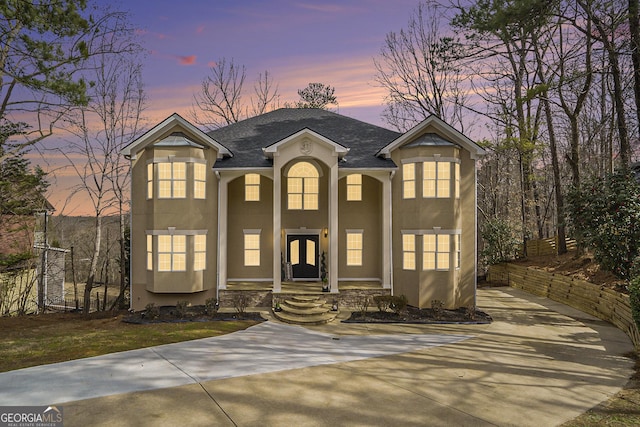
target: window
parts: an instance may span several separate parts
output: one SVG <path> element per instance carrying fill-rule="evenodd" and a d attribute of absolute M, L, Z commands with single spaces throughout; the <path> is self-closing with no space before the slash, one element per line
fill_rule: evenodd
<path fill-rule="evenodd" d="M 450 197 L 450 185 L 451 163 L 445 162 L 425 161 L 423 164 L 423 198 L 446 198 Z"/>
<path fill-rule="evenodd" d="M 186 235 L 158 235 L 158 271 L 164 272 L 171 271 L 186 271 Z"/>
<path fill-rule="evenodd" d="M 194 199 L 205 199 L 206 195 L 206 164 L 200 163 L 194 163 Z"/>
<path fill-rule="evenodd" d="M 352 231 L 347 231 L 346 238 L 347 254 L 347 261 L 346 259 L 347 266 L 362 266 L 363 244 L 363 230 L 354 230 Z"/>
<path fill-rule="evenodd" d="M 288 207 L 291 210 L 318 210 L 319 201 L 319 174 L 316 168 L 310 162 L 299 162 L 290 168 L 287 179 Z"/>
<path fill-rule="evenodd" d="M 206 269 L 206 235 L 194 235 L 194 271 L 201 271 Z"/>
<path fill-rule="evenodd" d="M 447 234 L 427 234 L 423 236 L 423 270 L 449 270 L 450 266 L 450 240 L 451 236 Z"/>
<path fill-rule="evenodd" d="M 415 247 L 415 234 L 403 234 L 402 236 L 403 240 L 402 244 L 403 256 L 403 270 L 416 270 Z"/>
<path fill-rule="evenodd" d="M 453 236 L 454 238 L 454 245 L 455 263 L 454 267 L 458 270 L 461 266 L 461 236 L 462 235 L 458 234 Z"/>
<path fill-rule="evenodd" d="M 244 266 L 260 266 L 260 231 L 254 231 L 244 230 Z"/>
<path fill-rule="evenodd" d="M 260 201 L 260 174 L 246 174 L 245 177 L 245 201 Z"/>
<path fill-rule="evenodd" d="M 410 199 L 415 198 L 415 163 L 405 163 L 402 168 L 403 176 L 402 174 L 403 192 L 403 199 Z"/>
<path fill-rule="evenodd" d="M 362 174 L 352 174 L 347 176 L 347 201 L 362 201 Z"/>
<path fill-rule="evenodd" d="M 158 176 L 158 198 L 186 198 L 186 162 L 177 162 L 169 163 L 166 162 L 157 164 Z"/>
<path fill-rule="evenodd" d="M 154 177 L 153 170 L 154 166 L 153 163 L 149 163 L 148 165 L 147 163 L 147 198 L 152 200 L 153 196 L 153 175 Z"/>
<path fill-rule="evenodd" d="M 437 162 L 437 189 L 436 196 L 439 198 L 446 198 L 450 197 L 451 163 L 447 162 Z"/>
<path fill-rule="evenodd" d="M 455 184 L 454 188 L 455 194 L 455 198 L 460 198 L 460 164 L 458 163 L 454 163 L 454 176 Z"/>
<path fill-rule="evenodd" d="M 153 236 L 151 235 L 147 235 L 146 238 L 147 243 L 146 247 L 147 259 L 147 270 L 152 271 L 153 269 Z"/>

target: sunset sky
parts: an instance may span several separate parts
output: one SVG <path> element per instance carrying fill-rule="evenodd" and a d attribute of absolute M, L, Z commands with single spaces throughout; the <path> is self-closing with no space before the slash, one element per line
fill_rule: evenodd
<path fill-rule="evenodd" d="M 226 58 L 246 67 L 247 86 L 252 87 L 259 73 L 268 70 L 278 85 L 281 102 L 298 100 L 297 90 L 312 82 L 319 82 L 333 86 L 339 103 L 338 113 L 371 123 L 385 126 L 380 117 L 385 91 L 375 85 L 373 58 L 379 54 L 387 33 L 404 28 L 412 12 L 418 4 L 418 0 L 345 0 L 332 2 L 284 0 L 128 0 L 120 3 L 104 0 L 96 0 L 128 12 L 140 41 L 149 53 L 144 59 L 143 73 L 147 102 L 146 115 L 150 128 L 174 112 L 189 118 L 194 93 L 198 92 L 203 79 L 218 59 Z M 60 171 L 52 182 L 48 199 L 57 207 L 56 214 L 77 215 L 91 214 L 91 210 L 81 196 L 74 196 L 70 203 L 64 204 L 75 179 Z"/>
<path fill-rule="evenodd" d="M 148 113 L 154 119 L 161 119 L 175 111 L 186 116 L 201 82 L 218 59 L 227 58 L 246 66 L 248 82 L 251 86 L 259 73 L 268 70 L 278 85 L 282 101 L 293 101 L 298 98 L 297 91 L 311 82 L 321 82 L 335 87 L 340 107 L 340 113 L 377 124 L 383 124 L 379 118 L 385 91 L 375 85 L 373 59 L 380 51 L 386 34 L 391 31 L 398 31 L 405 26 L 411 12 L 418 4 L 417 0 L 350 0 L 330 2 L 283 0 L 258 1 L 248 0 L 187 0 L 182 2 L 173 0 L 130 0 L 121 8 L 130 10 L 132 22 L 138 29 L 141 40 L 150 53 L 145 62 L 144 76 L 149 103 Z"/>

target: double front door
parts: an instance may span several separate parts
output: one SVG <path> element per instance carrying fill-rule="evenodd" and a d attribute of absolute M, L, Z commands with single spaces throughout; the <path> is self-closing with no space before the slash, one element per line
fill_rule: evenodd
<path fill-rule="evenodd" d="M 319 236 L 311 234 L 305 235 L 287 235 L 287 261 L 291 266 L 293 279 L 319 279 Z"/>

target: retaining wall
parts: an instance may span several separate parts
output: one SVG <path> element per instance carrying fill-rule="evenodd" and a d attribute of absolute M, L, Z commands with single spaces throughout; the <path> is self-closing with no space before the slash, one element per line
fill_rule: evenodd
<path fill-rule="evenodd" d="M 605 287 L 600 286 L 586 281 L 562 275 L 547 272 L 533 268 L 504 263 L 489 267 L 487 282 L 506 285 L 535 295 L 542 296 L 567 305 L 611 323 L 626 333 L 630 338 L 636 349 L 640 351 L 640 333 L 633 319 L 631 309 L 629 296 Z"/>

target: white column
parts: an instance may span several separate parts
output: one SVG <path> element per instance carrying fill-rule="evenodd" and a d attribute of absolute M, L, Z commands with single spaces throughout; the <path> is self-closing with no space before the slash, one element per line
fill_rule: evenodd
<path fill-rule="evenodd" d="M 333 294 L 338 292 L 338 165 L 337 161 L 330 167 L 329 198 L 329 219 L 328 223 L 329 235 L 329 263 L 328 267 L 329 271 L 329 276 L 330 290 Z"/>
<path fill-rule="evenodd" d="M 391 179 L 391 175 L 382 180 L 382 247 L 383 245 L 382 252 L 383 259 L 382 270 L 382 282 L 383 288 L 388 289 L 392 288 L 392 270 L 393 256 L 391 244 L 392 226 L 391 222 L 392 210 Z"/>
<path fill-rule="evenodd" d="M 218 199 L 218 289 L 227 289 L 227 257 L 228 253 L 227 242 L 228 218 L 228 184 L 231 179 L 229 176 L 224 176 L 220 173 L 218 192 L 219 192 Z"/>
<path fill-rule="evenodd" d="M 281 226 L 281 168 L 280 168 L 276 158 L 274 158 L 273 177 L 273 292 L 277 293 L 281 292 Z"/>

